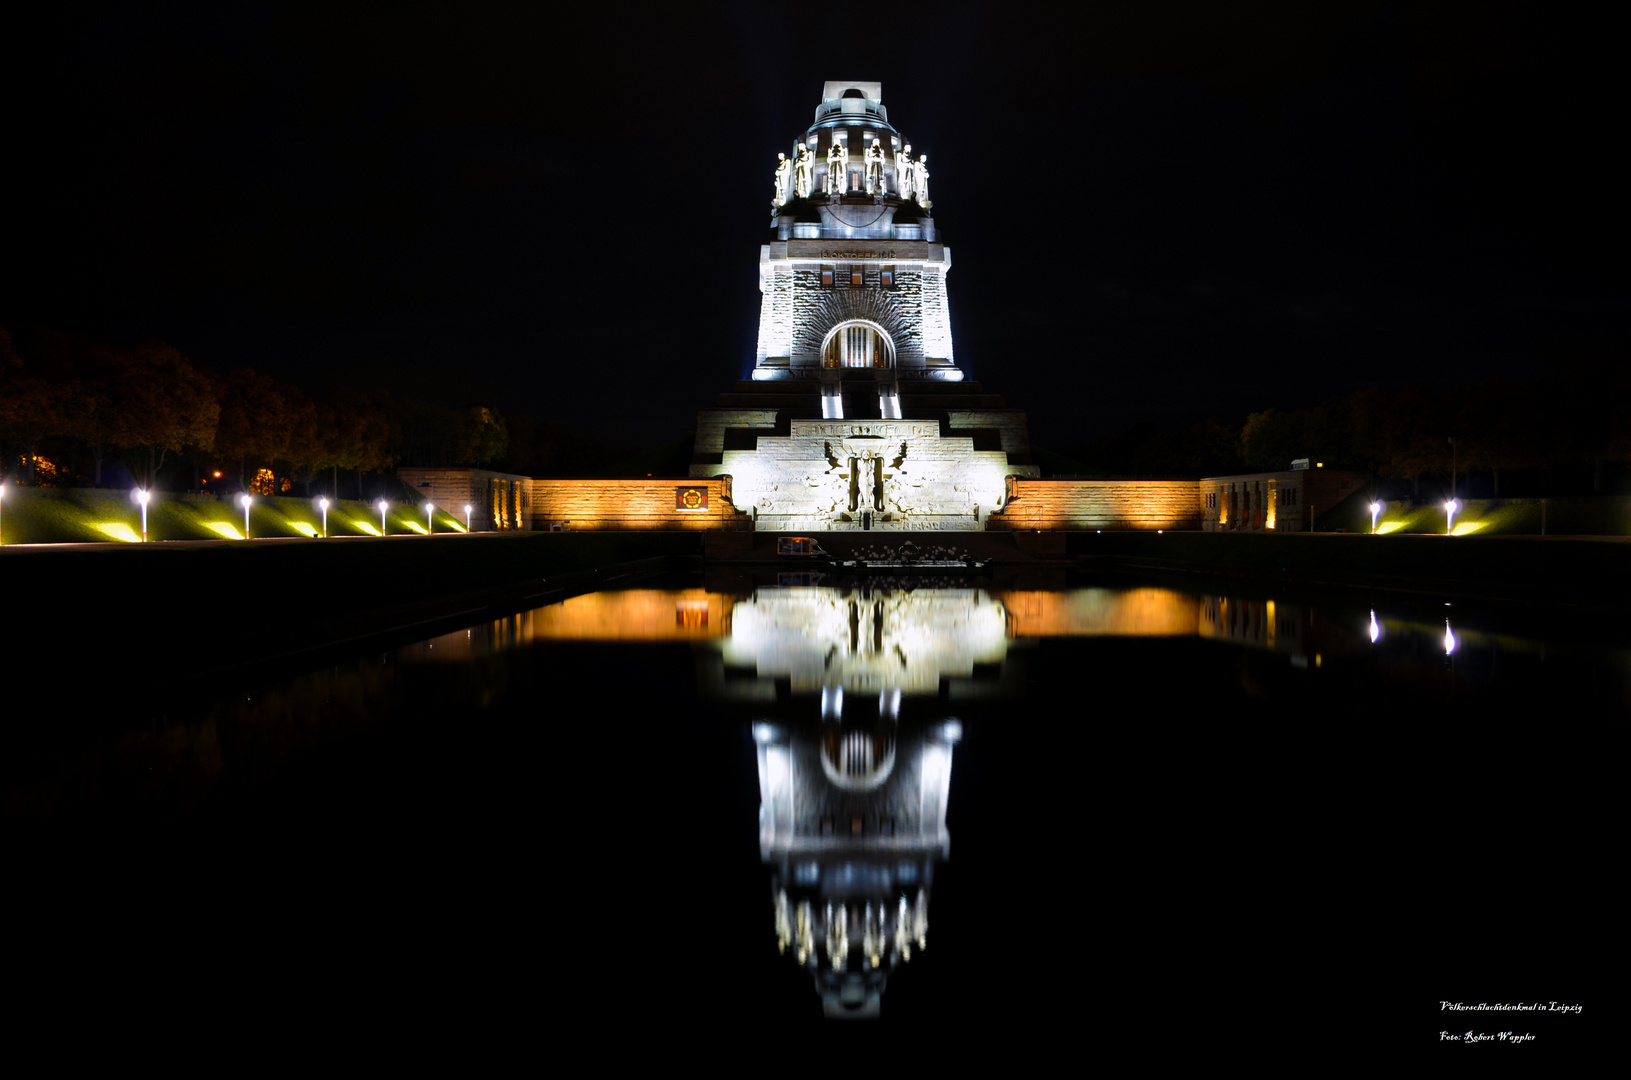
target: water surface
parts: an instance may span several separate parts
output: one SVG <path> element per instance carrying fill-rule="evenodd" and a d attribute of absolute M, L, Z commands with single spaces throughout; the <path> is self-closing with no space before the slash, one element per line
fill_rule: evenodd
<path fill-rule="evenodd" d="M 1543 971 L 1593 936 L 1610 853 L 1602 765 L 1631 705 L 1631 641 L 1624 626 L 1575 613 L 1206 591 L 1153 583 L 1028 590 L 770 585 L 725 591 L 681 583 L 578 597 L 248 691 L 195 710 L 125 724 L 109 714 L 142 706 L 108 689 L 14 721 L 7 767 L 7 822 L 53 970 L 164 971 L 260 1000 L 286 977 L 330 1005 L 356 995 L 524 1018 L 548 988 L 601 1013 L 668 1021 L 824 1024 L 823 1015 L 876 1014 L 883 1023 L 1081 1016 L 1108 996 L 1190 980 L 1336 983 L 1345 965 L 1382 962 L 1458 973 Z"/>

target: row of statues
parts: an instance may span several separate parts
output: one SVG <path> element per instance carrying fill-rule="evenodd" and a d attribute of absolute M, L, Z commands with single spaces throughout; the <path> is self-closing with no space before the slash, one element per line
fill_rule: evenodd
<path fill-rule="evenodd" d="M 796 160 L 790 160 L 786 154 L 779 153 L 775 172 L 773 205 L 784 206 L 793 192 L 800 199 L 809 197 L 813 181 L 814 155 L 808 146 L 800 145 Z M 929 174 L 926 155 L 921 155 L 917 163 L 911 160 L 911 146 L 909 142 L 895 162 L 896 194 L 904 200 L 916 199 L 926 209 L 929 204 L 927 190 Z M 870 195 L 886 193 L 884 166 L 886 156 L 879 139 L 875 139 L 862 155 L 864 167 L 862 178 L 865 192 Z M 827 194 L 842 194 L 848 175 L 849 152 L 844 142 L 834 141 L 828 154 Z"/>

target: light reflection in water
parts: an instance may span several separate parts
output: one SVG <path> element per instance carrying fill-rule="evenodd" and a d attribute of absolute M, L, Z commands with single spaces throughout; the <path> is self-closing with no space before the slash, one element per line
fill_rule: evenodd
<path fill-rule="evenodd" d="M 878 590 L 763 586 L 744 596 L 701 590 L 629 590 L 587 594 L 405 648 L 404 658 L 451 662 L 490 652 L 554 640 L 645 642 L 712 642 L 727 666 L 790 678 L 795 693 L 832 685 L 876 695 L 889 687 L 908 694 L 936 691 L 943 677 L 967 676 L 977 664 L 1000 663 L 1014 641 L 1060 637 L 1202 637 L 1297 655 L 1311 654 L 1310 638 L 1344 636 L 1304 607 L 1274 601 L 1191 594 L 1160 588 L 990 592 L 980 589 Z"/>
<path fill-rule="evenodd" d="M 1346 654 L 1403 655 L 1437 636 L 1436 620 L 1380 619 L 1363 608 L 1334 617 L 1303 604 L 1154 588 L 1021 591 L 776 586 L 739 595 L 701 590 L 630 590 L 581 596 L 405 649 L 404 660 L 447 661 L 536 643 L 582 641 L 691 643 L 701 698 L 751 716 L 760 798 L 760 854 L 772 877 L 766 938 L 810 974 L 828 1017 L 877 1016 L 888 976 L 928 946 L 930 896 L 936 864 L 951 854 L 947 822 L 953 752 L 969 709 L 1026 693 L 1023 671 L 1015 678 L 1010 665 L 1041 638 L 1191 638 L 1229 644 L 1252 654 L 1280 655 L 1313 678 Z M 1444 621 L 1442 653 L 1496 649 L 1493 634 L 1454 630 Z M 1525 641 L 1502 637 L 1502 651 L 1522 651 Z"/>

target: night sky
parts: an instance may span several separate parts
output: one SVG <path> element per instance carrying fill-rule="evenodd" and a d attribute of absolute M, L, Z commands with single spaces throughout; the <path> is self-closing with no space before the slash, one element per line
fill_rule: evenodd
<path fill-rule="evenodd" d="M 669 441 L 752 364 L 758 319 L 757 250 L 766 233 L 774 156 L 808 125 L 826 79 L 880 79 L 891 120 L 931 162 L 935 218 L 953 251 L 952 322 L 958 363 L 1030 415 L 1034 440 L 1055 448 L 1132 426 L 1305 405 L 1354 387 L 1540 374 L 1553 365 L 1626 354 L 1622 224 L 1624 127 L 1611 25 L 1540 4 L 1142 4 L 1062 17 L 1064 6 L 812 5 L 558 6 L 242 5 L 70 7 L 0 26 L 6 116 L 0 325 L 38 324 L 128 345 L 156 335 L 217 372 L 247 364 L 318 394 L 369 387 L 460 404 L 481 402 L 639 445 Z"/>

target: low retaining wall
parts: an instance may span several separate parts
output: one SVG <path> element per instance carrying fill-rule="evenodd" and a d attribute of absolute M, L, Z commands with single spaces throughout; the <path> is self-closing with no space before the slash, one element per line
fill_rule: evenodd
<path fill-rule="evenodd" d="M 1004 511 L 989 518 L 987 528 L 994 530 L 1126 530 L 1199 529 L 1202 521 L 1200 482 L 1195 480 L 1031 480 L 1011 478 Z"/>
<path fill-rule="evenodd" d="M 531 508 L 535 530 L 550 530 L 558 527 L 570 531 L 752 530 L 753 518 L 736 510 L 728 498 L 729 477 L 692 480 L 660 479 L 532 479 L 531 484 Z"/>

